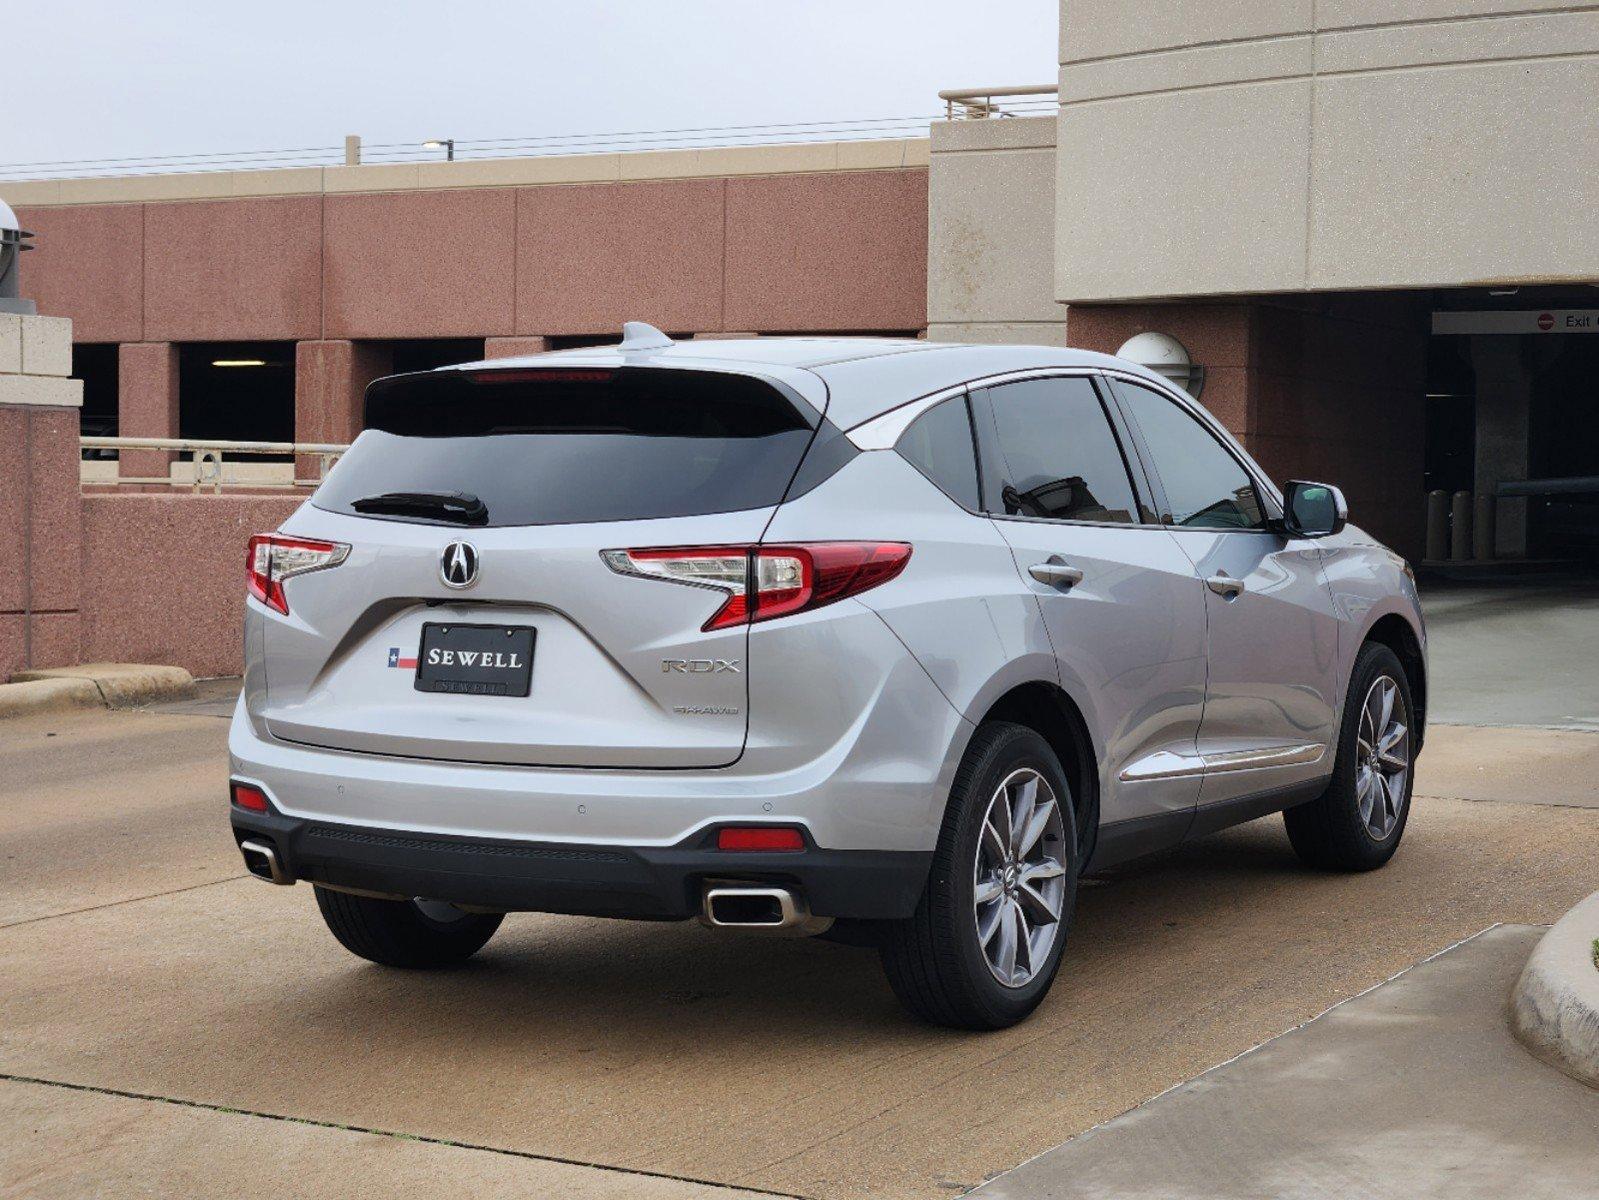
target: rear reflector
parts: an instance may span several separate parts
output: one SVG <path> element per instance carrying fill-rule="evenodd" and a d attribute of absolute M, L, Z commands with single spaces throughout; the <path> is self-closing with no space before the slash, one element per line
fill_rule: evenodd
<path fill-rule="evenodd" d="M 249 540 L 247 552 L 247 589 L 249 595 L 278 612 L 287 616 L 289 609 L 283 586 L 284 580 L 293 576 L 336 566 L 348 556 L 351 547 L 347 544 L 294 538 L 274 535 L 256 535 Z"/>
<path fill-rule="evenodd" d="M 244 783 L 234 781 L 230 784 L 232 803 L 241 808 L 251 811 L 264 813 L 270 811 L 270 806 L 264 791 L 257 787 Z"/>
<path fill-rule="evenodd" d="M 602 551 L 602 558 L 618 573 L 690 584 L 723 591 L 727 597 L 701 628 L 706 632 L 767 620 L 820 607 L 861 593 L 897 577 L 909 560 L 913 547 L 901 542 L 817 542 L 788 545 L 681 547 Z"/>
<path fill-rule="evenodd" d="M 797 827 L 756 826 L 752 827 L 730 827 L 721 829 L 718 834 L 717 849 L 727 851 L 802 851 L 805 847 L 803 835 Z"/>

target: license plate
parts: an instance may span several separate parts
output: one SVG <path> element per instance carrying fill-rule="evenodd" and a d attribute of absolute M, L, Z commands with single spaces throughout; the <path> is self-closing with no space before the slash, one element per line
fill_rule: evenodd
<path fill-rule="evenodd" d="M 536 631 L 532 627 L 474 624 L 425 623 L 422 630 L 414 687 L 420 691 L 471 695 L 525 697 L 530 694 L 531 668 Z"/>

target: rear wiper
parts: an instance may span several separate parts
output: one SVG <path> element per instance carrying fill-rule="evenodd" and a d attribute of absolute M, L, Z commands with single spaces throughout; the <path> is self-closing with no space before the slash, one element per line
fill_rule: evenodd
<path fill-rule="evenodd" d="M 429 517 L 435 519 L 470 525 L 486 525 L 488 521 L 488 508 L 477 496 L 463 492 L 440 493 L 436 492 L 391 492 L 353 500 L 350 507 L 360 513 Z"/>

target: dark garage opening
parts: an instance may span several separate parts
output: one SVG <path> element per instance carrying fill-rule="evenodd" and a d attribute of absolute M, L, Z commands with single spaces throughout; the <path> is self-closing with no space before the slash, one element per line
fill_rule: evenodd
<path fill-rule="evenodd" d="M 248 343 L 196 343 L 179 346 L 179 438 L 203 440 L 293 442 L 295 418 L 295 344 L 288 342 L 252 342 Z"/>
<path fill-rule="evenodd" d="M 481 360 L 484 355 L 485 339 L 453 339 L 425 339 L 399 340 L 388 343 L 392 358 L 392 373 L 403 373 L 430 370 L 440 367 Z"/>
<path fill-rule="evenodd" d="M 113 437 L 118 436 L 119 420 L 119 389 L 118 346 L 114 343 L 75 343 L 72 352 L 72 377 L 83 381 L 82 407 L 80 411 L 80 428 L 82 436 Z M 110 456 L 112 451 L 90 452 L 92 456 Z"/>

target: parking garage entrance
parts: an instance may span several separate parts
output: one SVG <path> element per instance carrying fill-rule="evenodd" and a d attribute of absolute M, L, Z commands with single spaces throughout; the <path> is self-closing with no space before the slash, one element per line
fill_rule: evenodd
<path fill-rule="evenodd" d="M 1474 523 L 1492 522 L 1489 538 L 1476 529 L 1463 542 L 1479 551 L 1491 544 L 1495 560 L 1599 563 L 1599 305 L 1581 296 L 1592 308 L 1571 307 L 1567 296 L 1536 297 L 1545 303 L 1511 308 L 1506 303 L 1526 300 L 1526 296 L 1488 297 L 1484 307 L 1435 308 L 1428 369 L 1425 465 L 1427 491 L 1447 493 L 1454 522 L 1466 511 Z M 1471 495 L 1464 507 L 1454 499 L 1464 492 Z M 1427 556 L 1436 557 L 1436 540 Z"/>

